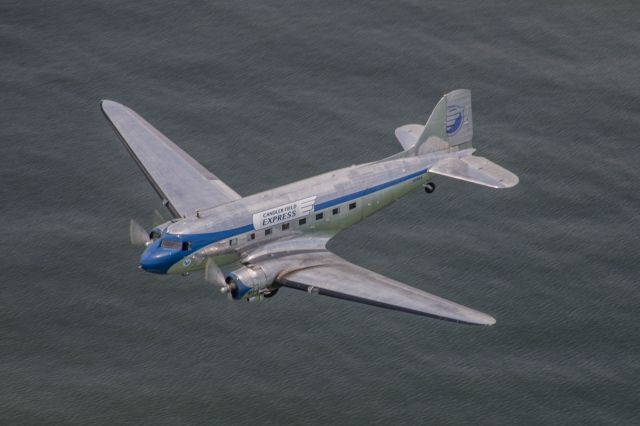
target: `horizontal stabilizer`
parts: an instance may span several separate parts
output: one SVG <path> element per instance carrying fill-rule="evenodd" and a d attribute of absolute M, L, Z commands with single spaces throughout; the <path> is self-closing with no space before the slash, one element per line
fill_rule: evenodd
<path fill-rule="evenodd" d="M 424 127 L 423 125 L 415 124 L 407 124 L 396 129 L 395 132 L 396 137 L 402 146 L 405 151 L 409 149 L 415 145 L 418 140 L 418 138 L 423 131 Z"/>
<path fill-rule="evenodd" d="M 519 181 L 518 177 L 514 174 L 498 165 L 483 157 L 470 156 L 459 158 L 447 158 L 440 161 L 430 168 L 428 172 L 495 188 L 509 188 L 515 186 Z"/>

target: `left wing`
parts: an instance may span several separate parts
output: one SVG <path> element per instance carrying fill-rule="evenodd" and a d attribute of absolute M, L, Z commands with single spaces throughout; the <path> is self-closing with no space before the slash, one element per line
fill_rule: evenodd
<path fill-rule="evenodd" d="M 242 197 L 181 149 L 154 127 L 132 110 L 116 102 L 103 100 L 101 104 L 102 110 L 129 152 L 135 160 L 166 206 L 175 217 L 183 217 L 195 215 L 197 209 L 213 207 Z"/>
<path fill-rule="evenodd" d="M 475 325 L 493 325 L 496 319 L 488 315 L 456 303 L 409 286 L 348 262 L 332 253 L 325 250 L 295 255 L 298 259 L 295 264 L 286 269 L 276 278 L 280 285 L 319 294 L 405 312 L 456 322 Z"/>

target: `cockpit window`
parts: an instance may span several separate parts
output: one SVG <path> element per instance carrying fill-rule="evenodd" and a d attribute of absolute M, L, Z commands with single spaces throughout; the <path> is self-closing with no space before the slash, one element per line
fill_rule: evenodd
<path fill-rule="evenodd" d="M 169 249 L 179 250 L 182 249 L 182 244 L 180 241 L 172 240 L 166 240 L 166 239 L 161 241 L 161 247 Z"/>

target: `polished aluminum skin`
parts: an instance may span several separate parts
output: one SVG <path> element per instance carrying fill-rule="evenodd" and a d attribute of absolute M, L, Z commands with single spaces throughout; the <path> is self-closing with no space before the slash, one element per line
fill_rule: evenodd
<path fill-rule="evenodd" d="M 436 189 L 431 180 L 437 174 L 495 188 L 510 188 L 518 183 L 517 176 L 484 158 L 475 156 L 471 143 L 473 134 L 470 90 L 459 89 L 444 95 L 424 126 L 415 124 L 402 126 L 395 131 L 403 151 L 380 161 L 340 169 L 243 198 L 187 154 L 131 109 L 112 101 L 102 101 L 102 110 L 174 218 L 152 230 L 149 236 L 132 222 L 132 242 L 139 241 L 147 245 L 140 262 L 141 268 L 154 273 L 185 274 L 205 268 L 205 278 L 233 299 L 254 301 L 274 296 L 282 286 L 391 309 L 467 324 L 492 325 L 496 320 L 488 315 L 414 288 L 350 263 L 327 250 L 325 245 L 333 236 L 397 200 L 410 191 L 423 186 L 427 193 Z"/>

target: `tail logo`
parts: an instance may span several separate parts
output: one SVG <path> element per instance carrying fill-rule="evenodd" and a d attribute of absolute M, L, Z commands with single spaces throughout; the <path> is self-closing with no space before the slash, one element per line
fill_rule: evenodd
<path fill-rule="evenodd" d="M 464 116 L 464 106 L 452 105 L 447 108 L 446 127 L 446 131 L 447 135 L 452 135 L 458 132 L 462 125 Z"/>

